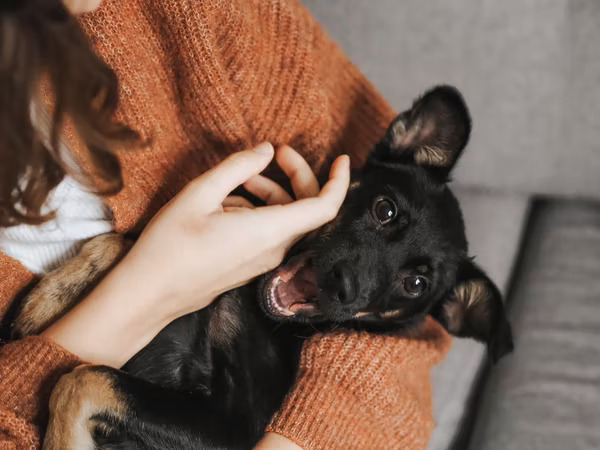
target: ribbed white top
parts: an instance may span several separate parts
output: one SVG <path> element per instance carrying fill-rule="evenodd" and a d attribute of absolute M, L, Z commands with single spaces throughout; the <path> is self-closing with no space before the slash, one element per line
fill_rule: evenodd
<path fill-rule="evenodd" d="M 52 220 L 37 226 L 29 225 L 21 225 L 0 229 L 0 250 L 19 261 L 32 272 L 37 275 L 43 275 L 58 267 L 77 253 L 85 241 L 97 235 L 111 231 L 113 227 L 111 211 L 101 198 L 87 191 L 73 179 L 66 176 L 63 181 L 51 192 L 42 210 L 44 214 L 51 211 L 56 211 L 56 217 Z"/>

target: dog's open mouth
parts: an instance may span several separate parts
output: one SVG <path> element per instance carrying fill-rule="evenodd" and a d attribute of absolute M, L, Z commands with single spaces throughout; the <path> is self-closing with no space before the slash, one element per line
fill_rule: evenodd
<path fill-rule="evenodd" d="M 317 302 L 317 287 L 315 274 L 309 253 L 303 253 L 293 257 L 285 264 L 275 270 L 266 287 L 267 307 L 272 314 L 276 316 L 289 317 L 297 315 L 308 316 L 315 316 L 320 314 Z"/>

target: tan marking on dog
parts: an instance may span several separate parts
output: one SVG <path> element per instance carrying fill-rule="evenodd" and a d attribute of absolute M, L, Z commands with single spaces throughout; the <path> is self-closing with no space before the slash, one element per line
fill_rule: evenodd
<path fill-rule="evenodd" d="M 127 403 L 121 394 L 115 391 L 110 374 L 94 371 L 92 366 L 80 366 L 70 373 L 61 377 L 51 394 L 50 403 L 50 418 L 43 445 L 43 450 L 86 450 L 95 448 L 92 436 L 93 430 L 98 423 L 91 417 L 98 414 L 108 414 L 118 419 L 124 416 L 127 411 Z"/>
<path fill-rule="evenodd" d="M 387 319 L 391 319 L 399 317 L 402 315 L 403 311 L 402 309 L 398 309 L 394 310 L 386 311 L 380 314 L 382 318 Z"/>
<path fill-rule="evenodd" d="M 390 131 L 390 144 L 393 149 L 397 149 L 402 148 L 406 149 L 415 147 L 420 142 L 422 142 L 424 136 L 428 135 L 432 131 L 430 127 L 426 126 L 425 129 L 422 123 L 414 124 L 408 129 L 406 129 L 406 124 L 401 120 L 396 120 Z"/>
<path fill-rule="evenodd" d="M 360 186 L 361 182 L 359 181 L 354 181 L 356 182 L 352 182 L 349 186 L 348 191 L 351 191 L 358 188 Z"/>
<path fill-rule="evenodd" d="M 63 265 L 43 278 L 24 300 L 19 313 L 13 326 L 12 333 L 13 337 L 21 337 L 40 333 L 68 311 L 81 300 L 82 296 L 88 293 L 123 256 L 130 246 L 129 242 L 124 240 L 122 235 L 111 233 L 98 236 L 84 244 L 79 254 Z"/>
<path fill-rule="evenodd" d="M 480 280 L 470 280 L 460 284 L 456 287 L 451 295 L 451 299 L 443 305 L 444 312 L 444 316 L 446 320 L 449 331 L 455 333 L 459 332 L 463 325 L 464 318 L 468 311 L 476 307 L 478 303 L 490 301 L 490 292 L 486 287 L 484 281 Z"/>
<path fill-rule="evenodd" d="M 384 319 L 390 319 L 395 318 L 401 316 L 401 315 L 403 311 L 402 309 L 397 309 L 395 310 L 385 311 L 385 312 L 378 314 Z M 353 318 L 359 318 L 373 314 L 375 314 L 372 312 L 365 311 L 363 312 L 359 312 L 354 315 Z"/>
<path fill-rule="evenodd" d="M 414 126 L 407 130 L 405 125 L 402 120 L 397 120 L 393 125 L 389 133 L 389 142 L 392 149 L 397 149 L 402 148 L 406 149 L 418 146 L 418 141 L 423 142 L 423 138 L 431 134 L 433 130 L 428 126 L 421 124 Z M 425 145 L 418 148 L 414 153 L 414 159 L 417 164 L 442 167 L 446 166 L 449 162 L 449 158 L 448 153 L 441 148 L 436 146 L 429 146 Z"/>
<path fill-rule="evenodd" d="M 448 154 L 442 149 L 438 147 L 432 146 L 423 146 L 418 149 L 415 153 L 414 158 L 416 163 L 425 165 L 443 167 L 447 165 L 448 161 Z"/>
<path fill-rule="evenodd" d="M 222 347 L 228 347 L 240 332 L 241 328 L 239 307 L 235 299 L 223 297 L 215 307 L 209 321 L 208 330 L 208 334 L 209 340 Z"/>
<path fill-rule="evenodd" d="M 479 280 L 471 280 L 460 284 L 460 285 L 455 288 L 454 294 L 457 299 L 463 303 L 464 303 L 467 308 L 471 308 L 480 302 L 489 300 L 490 294 L 483 281 Z"/>
<path fill-rule="evenodd" d="M 406 134 L 406 129 L 405 125 L 402 120 L 396 120 L 392 126 L 390 130 L 390 144 L 392 148 L 396 148 L 400 146 L 403 142 L 405 138 Z"/>
<path fill-rule="evenodd" d="M 416 267 L 416 271 L 421 274 L 426 274 L 430 272 L 430 267 L 424 264 Z"/>

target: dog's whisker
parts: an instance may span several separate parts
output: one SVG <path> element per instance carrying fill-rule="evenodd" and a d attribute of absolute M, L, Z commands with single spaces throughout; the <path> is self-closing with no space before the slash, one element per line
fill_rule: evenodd
<path fill-rule="evenodd" d="M 312 336 L 305 336 L 295 334 L 293 335 L 297 338 L 304 339 L 308 339 Z"/>
<path fill-rule="evenodd" d="M 331 329 L 331 332 L 335 331 L 341 324 L 341 321 L 338 321 L 335 326 Z"/>
<path fill-rule="evenodd" d="M 319 332 L 319 331 L 312 322 L 309 322 L 310 326 L 317 332 Z"/>

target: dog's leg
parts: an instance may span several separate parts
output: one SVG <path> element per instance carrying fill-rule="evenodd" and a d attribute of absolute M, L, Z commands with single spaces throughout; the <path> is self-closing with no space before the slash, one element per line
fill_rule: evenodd
<path fill-rule="evenodd" d="M 12 328 L 12 336 L 16 338 L 40 333 L 69 310 L 89 292 L 122 257 L 130 245 L 121 235 L 113 233 L 98 236 L 84 244 L 79 254 L 62 266 L 49 274 L 38 283 L 24 300 L 19 313 Z"/>
<path fill-rule="evenodd" d="M 92 450 L 96 448 L 93 438 L 93 433 L 96 427 L 106 427 L 106 423 L 95 420 L 95 416 L 102 414 L 116 421 L 122 419 L 127 412 L 127 404 L 125 398 L 114 388 L 115 377 L 111 372 L 100 367 L 92 366 L 80 366 L 70 373 L 60 378 L 53 391 L 50 400 L 50 417 L 43 445 L 43 450 Z"/>
<path fill-rule="evenodd" d="M 44 450 L 81 450 L 101 448 L 120 449 L 171 449 L 246 448 L 253 439 L 247 419 L 226 411 L 224 404 L 213 405 L 209 397 L 202 394 L 171 389 L 136 378 L 124 372 L 104 366 L 83 366 L 62 377 L 53 390 L 50 401 L 50 419 L 43 446 Z"/>

